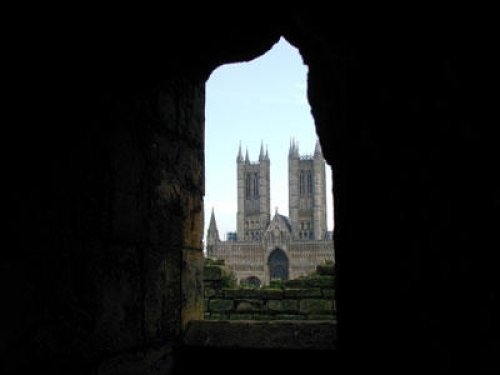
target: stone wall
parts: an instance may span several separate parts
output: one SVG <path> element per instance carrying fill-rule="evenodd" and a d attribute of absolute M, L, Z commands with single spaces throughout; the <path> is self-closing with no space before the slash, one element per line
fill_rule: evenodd
<path fill-rule="evenodd" d="M 335 320 L 334 282 L 333 265 L 318 266 L 315 274 L 308 277 L 272 284 L 270 288 L 253 289 L 247 288 L 230 288 L 226 287 L 231 283 L 231 275 L 222 261 L 218 261 L 218 263 L 204 266 L 204 318 L 210 320 Z"/>
<path fill-rule="evenodd" d="M 177 76 L 166 79 L 154 89 L 146 90 L 130 87 L 119 95 L 95 85 L 101 100 L 78 96 L 78 104 L 96 112 L 95 118 L 85 116 L 67 117 L 73 140 L 58 141 L 58 133 L 49 127 L 43 130 L 54 138 L 42 144 L 54 154 L 54 160 L 41 153 L 31 160 L 29 178 L 44 182 L 31 194 L 25 194 L 18 207 L 24 228 L 29 234 L 17 234 L 17 244 L 26 249 L 12 251 L 12 256 L 1 264 L 3 293 L 10 302 L 3 312 L 0 372 L 7 373 L 11 371 L 53 373 L 75 373 L 76 367 L 92 373 L 107 374 L 124 373 L 126 368 L 135 368 L 137 373 L 152 374 L 164 372 L 172 366 L 172 347 L 178 340 L 184 321 L 202 318 L 201 271 L 204 263 L 201 245 L 204 170 L 203 163 L 203 120 L 204 88 L 203 79 L 189 78 L 178 70 Z"/>
<path fill-rule="evenodd" d="M 476 18 L 471 6 L 462 15 L 455 6 L 453 17 L 432 12 L 433 19 L 402 17 L 363 19 L 360 11 L 352 21 L 340 8 L 330 12 L 308 3 L 277 15 L 257 6 L 238 13 L 161 12 L 161 23 L 143 16 L 149 27 L 140 27 L 140 17 L 107 17 L 104 12 L 74 12 L 74 17 L 58 17 L 55 12 L 19 12 L 19 26 L 4 47 L 8 112 L 5 116 L 2 179 L 5 189 L 7 235 L 0 263 L 0 290 L 3 300 L 0 328 L 0 372 L 4 374 L 39 373 L 88 375 L 165 373 L 173 361 L 169 351 L 180 339 L 183 318 L 196 315 L 196 292 L 196 266 L 191 262 L 199 252 L 203 188 L 203 85 L 212 69 L 222 64 L 251 60 L 268 50 L 281 34 L 299 49 L 308 68 L 308 97 L 324 156 L 333 167 L 335 208 L 336 296 L 341 360 L 353 372 L 364 369 L 405 372 L 431 369 L 474 373 L 498 370 L 500 287 L 497 257 L 500 246 L 500 189 L 497 105 L 491 93 L 498 70 L 493 11 Z M 274 365 L 283 373 L 294 358 L 306 363 L 315 363 L 304 352 L 288 354 Z M 187 360 L 204 364 L 214 353 L 201 351 Z M 244 352 L 238 358 L 251 358 L 258 372 L 262 370 L 262 357 Z M 335 371 L 340 367 L 329 353 L 320 357 Z M 219 373 L 234 371 L 231 366 L 222 366 Z"/>

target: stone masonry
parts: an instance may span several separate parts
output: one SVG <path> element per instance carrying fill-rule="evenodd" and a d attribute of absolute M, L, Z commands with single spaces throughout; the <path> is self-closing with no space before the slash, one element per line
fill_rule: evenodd
<path fill-rule="evenodd" d="M 284 281 L 281 285 L 274 285 L 270 288 L 227 288 L 225 282 L 230 272 L 222 262 L 218 260 L 217 264 L 207 264 L 204 268 L 204 317 L 208 320 L 219 320 L 223 319 L 232 320 L 335 320 L 334 281 L 334 268 L 333 264 L 317 266 L 315 274 L 304 278 Z"/>

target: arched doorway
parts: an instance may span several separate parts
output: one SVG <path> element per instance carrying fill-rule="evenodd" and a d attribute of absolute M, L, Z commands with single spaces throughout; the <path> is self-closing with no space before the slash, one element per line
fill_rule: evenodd
<path fill-rule="evenodd" d="M 287 280 L 289 272 L 289 263 L 288 258 L 284 251 L 278 248 L 277 248 L 271 252 L 268 259 L 268 263 L 270 275 L 270 280 L 276 279 Z"/>

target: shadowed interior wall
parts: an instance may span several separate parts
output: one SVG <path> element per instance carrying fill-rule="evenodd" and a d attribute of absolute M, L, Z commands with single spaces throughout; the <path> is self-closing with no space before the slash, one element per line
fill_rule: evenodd
<path fill-rule="evenodd" d="M 32 141 L 40 143 L 34 149 L 45 149 L 29 160 L 31 194 L 21 197 L 19 224 L 30 233 L 18 238 L 24 250 L 14 254 L 3 266 L 3 270 L 19 281 L 12 300 L 22 299 L 24 321 L 14 324 L 21 316 L 11 316 L 7 324 L 17 335 L 4 348 L 16 365 L 52 366 L 52 361 L 61 360 L 71 367 L 79 362 L 98 367 L 101 373 L 113 372 L 112 366 L 121 366 L 120 362 L 138 362 L 140 357 L 158 356 L 159 360 L 168 355 L 168 344 L 175 343 L 180 333 L 181 313 L 192 316 L 194 312 L 186 310 L 184 300 L 191 297 L 200 286 L 190 282 L 193 291 L 184 296 L 180 288 L 183 257 L 193 264 L 202 258 L 201 245 L 203 178 L 203 124 L 204 88 L 202 80 L 181 77 L 160 81 L 146 92 L 139 91 L 98 93 L 95 97 L 76 96 L 77 106 L 92 113 L 75 112 L 68 119 L 66 129 L 52 129 L 48 123 Z"/>
<path fill-rule="evenodd" d="M 4 137 L 12 142 L 5 148 L 7 199 L 13 207 L 10 248 L 2 253 L 1 286 L 5 301 L 2 320 L 1 365 L 4 373 L 45 371 L 79 374 L 168 373 L 174 364 L 172 350 L 180 342 L 183 323 L 201 313 L 200 299 L 203 177 L 203 129 L 204 83 L 213 69 L 221 64 L 252 59 L 266 52 L 281 35 L 297 46 L 309 67 L 308 93 L 324 156 L 333 166 L 334 181 L 339 357 L 332 367 L 413 368 L 469 369 L 492 368 L 498 348 L 498 279 L 493 257 L 500 244 L 495 232 L 499 226 L 498 150 L 495 141 L 491 104 L 485 94 L 493 64 L 482 29 L 462 31 L 456 23 L 427 23 L 425 34 L 418 23 L 391 24 L 391 28 L 363 21 L 343 22 L 342 13 L 303 12 L 279 16 L 258 14 L 202 20 L 168 16 L 160 23 L 150 22 L 147 27 L 130 32 L 106 19 L 102 24 L 75 21 L 29 30 L 10 55 L 17 58 L 11 94 L 17 116 Z M 196 21 L 202 32 L 189 36 L 185 27 Z"/>
<path fill-rule="evenodd" d="M 359 25 L 329 22 L 321 23 L 311 18 L 294 37 L 309 66 L 309 97 L 326 159 L 333 162 L 335 213 L 335 243 L 338 278 L 337 289 L 339 329 L 339 341 L 352 360 L 359 357 L 371 358 L 372 365 L 387 368 L 485 369 L 495 367 L 493 353 L 498 350 L 498 322 L 492 309 L 498 297 L 498 279 L 495 275 L 492 249 L 499 246 L 493 228 L 498 225 L 499 198 L 498 169 L 499 154 L 492 142 L 496 130 L 491 125 L 487 96 L 482 88 L 488 80 L 489 55 L 484 41 L 442 19 L 427 23 L 425 30 L 409 21 L 360 30 Z M 306 41 L 308 32 L 319 36 L 312 45 Z"/>

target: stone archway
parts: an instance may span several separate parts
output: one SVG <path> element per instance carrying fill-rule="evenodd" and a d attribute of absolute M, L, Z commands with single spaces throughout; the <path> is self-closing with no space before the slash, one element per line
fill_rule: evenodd
<path fill-rule="evenodd" d="M 270 253 L 268 260 L 268 264 L 269 274 L 270 280 L 276 279 L 287 280 L 289 273 L 289 261 L 287 256 L 285 252 L 280 248 L 276 248 Z"/>

